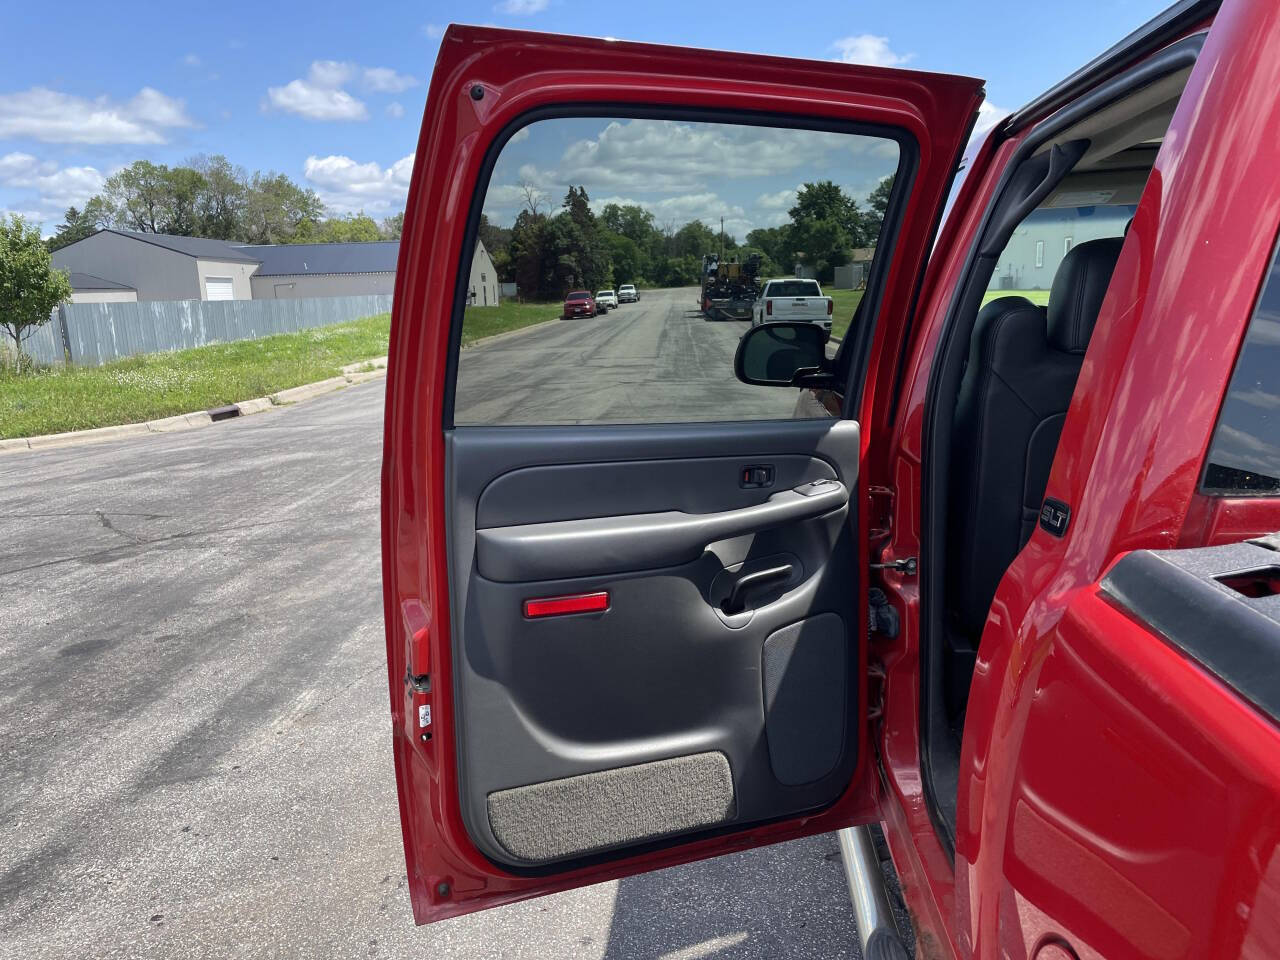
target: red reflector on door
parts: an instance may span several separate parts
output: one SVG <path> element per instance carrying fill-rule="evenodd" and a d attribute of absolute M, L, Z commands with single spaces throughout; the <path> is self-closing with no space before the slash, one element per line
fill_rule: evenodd
<path fill-rule="evenodd" d="M 591 612 L 599 612 L 608 611 L 610 604 L 608 591 L 597 593 L 525 600 L 523 615 L 527 618 L 535 618 Z"/>

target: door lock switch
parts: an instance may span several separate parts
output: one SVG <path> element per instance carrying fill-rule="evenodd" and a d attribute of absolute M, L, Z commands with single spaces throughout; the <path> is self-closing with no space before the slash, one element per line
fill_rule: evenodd
<path fill-rule="evenodd" d="M 821 478 L 802 485 L 795 488 L 795 492 L 805 496 L 816 496 L 829 492 L 833 485 L 837 484 L 836 480 L 832 478 Z"/>
<path fill-rule="evenodd" d="M 740 472 L 740 488 L 763 488 L 772 486 L 774 482 L 774 467 L 770 465 L 754 465 L 743 467 Z"/>

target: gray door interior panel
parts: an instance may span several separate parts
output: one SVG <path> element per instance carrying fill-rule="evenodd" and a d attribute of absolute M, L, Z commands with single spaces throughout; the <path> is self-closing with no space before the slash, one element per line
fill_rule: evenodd
<path fill-rule="evenodd" d="M 520 428 L 462 427 L 446 433 L 459 790 L 471 840 L 491 859 L 515 868 L 539 866 L 688 832 L 773 819 L 823 807 L 843 793 L 858 759 L 858 553 L 849 491 L 856 490 L 859 427 L 849 420 Z M 525 600 L 602 592 L 610 594 L 607 611 L 528 620 Z M 743 486 L 745 467 L 770 467 L 771 485 Z M 736 607 L 728 602 L 738 581 L 756 575 L 739 594 Z"/>
<path fill-rule="evenodd" d="M 779 490 L 760 503 L 709 513 L 670 511 L 554 521 L 477 529 L 477 570 L 480 577 L 506 582 L 523 582 L 656 568 L 689 562 L 697 558 L 709 544 L 846 510 L 850 492 L 837 479 L 817 480 L 801 488 Z"/>

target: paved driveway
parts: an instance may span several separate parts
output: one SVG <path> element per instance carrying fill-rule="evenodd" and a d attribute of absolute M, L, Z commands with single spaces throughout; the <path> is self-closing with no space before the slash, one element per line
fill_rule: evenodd
<path fill-rule="evenodd" d="M 819 837 L 533 901 L 419 929 L 410 918 L 394 789 L 379 589 L 378 488 L 383 383 L 373 382 L 304 405 L 192 432 L 0 456 L 0 957 L 276 957 L 587 958 L 697 957 L 826 958 L 856 956 L 855 933 L 834 837 Z M 702 359 L 719 383 L 737 334 L 729 325 L 703 324 Z M 664 313 L 653 318 L 652 363 L 684 364 L 666 349 L 687 349 Z M 467 351 L 467 362 L 518 356 L 515 338 Z M 553 362 L 533 340 L 523 346 L 525 370 Z"/>

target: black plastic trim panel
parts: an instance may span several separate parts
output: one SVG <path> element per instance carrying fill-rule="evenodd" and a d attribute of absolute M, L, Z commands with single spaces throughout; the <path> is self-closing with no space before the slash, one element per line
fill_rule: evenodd
<path fill-rule="evenodd" d="M 1260 579 L 1273 578 L 1280 563 L 1280 553 L 1251 543 L 1237 543 L 1224 546 L 1165 551 L 1136 551 L 1121 558 L 1101 582 L 1104 594 L 1201 665 L 1272 720 L 1280 723 L 1280 595 L 1246 596 L 1221 581 L 1254 574 Z"/>

